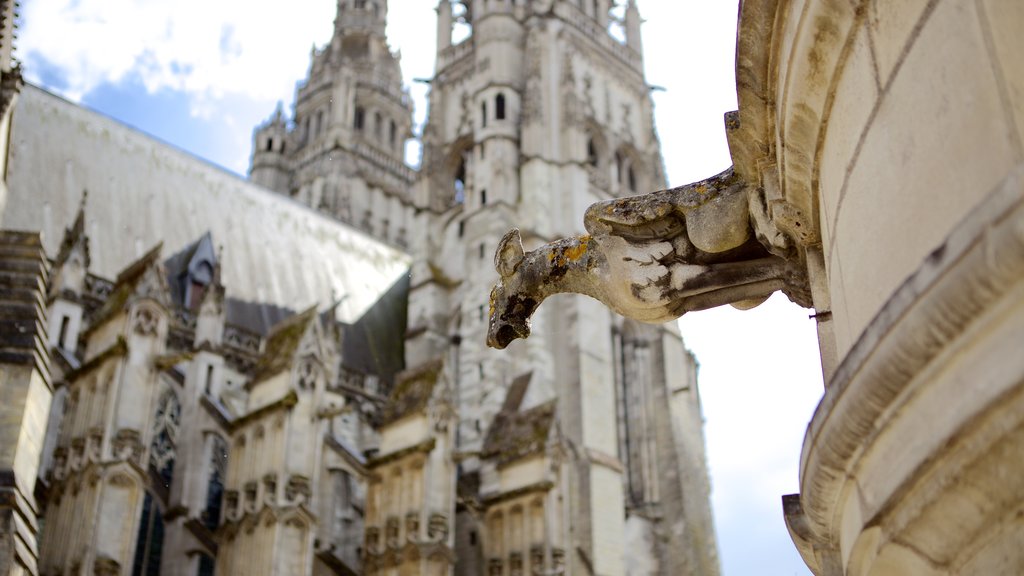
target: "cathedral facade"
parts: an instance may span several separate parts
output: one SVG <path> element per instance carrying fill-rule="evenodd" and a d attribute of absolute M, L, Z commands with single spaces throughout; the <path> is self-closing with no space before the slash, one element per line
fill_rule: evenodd
<path fill-rule="evenodd" d="M 248 183 L 29 85 L 16 104 L 4 225 L 43 232 L 9 239 L 6 259 L 40 275 L 19 281 L 38 290 L 33 336 L 37 376 L 21 414 L 22 459 L 38 466 L 13 468 L 19 509 L 3 533 L 13 552 L 0 560 L 29 574 L 365 574 L 370 575 L 719 574 L 694 361 L 674 325 L 654 326 L 623 319 L 588 299 L 565 295 L 535 318 L 532 339 L 501 352 L 486 348 L 488 289 L 498 275 L 490 258 L 506 230 L 516 224 L 529 246 L 575 231 L 588 204 L 666 186 L 645 76 L 636 2 L 483 0 L 439 3 L 437 56 L 419 171 L 404 164 L 404 144 L 412 135 L 412 103 L 385 37 L 387 0 L 339 0 L 332 40 L 314 51 L 290 115 L 280 109 L 255 131 Z"/>

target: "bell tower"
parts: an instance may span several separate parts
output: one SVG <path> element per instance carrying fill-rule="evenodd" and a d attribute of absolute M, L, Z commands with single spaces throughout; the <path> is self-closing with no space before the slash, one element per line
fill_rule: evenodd
<path fill-rule="evenodd" d="M 290 119 L 277 114 L 255 132 L 250 179 L 281 194 L 285 194 L 367 232 L 381 240 L 403 247 L 408 246 L 414 211 L 410 192 L 416 175 L 404 162 L 405 143 L 412 135 L 412 102 L 402 83 L 399 55 L 389 49 L 385 35 L 388 0 L 338 0 L 332 40 L 325 46 L 311 48 L 309 73 L 297 89 L 294 112 Z"/>
<path fill-rule="evenodd" d="M 672 418 L 700 419 L 692 372 L 674 364 L 692 362 L 674 326 L 629 326 L 598 303 L 582 297 L 564 297 L 534 317 L 531 337 L 499 352 L 484 346 L 489 306 L 486 297 L 497 276 L 492 258 L 499 241 L 512 226 L 518 226 L 527 249 L 579 230 L 585 208 L 597 201 L 664 188 L 666 184 L 641 52 L 639 9 L 635 1 L 589 0 L 442 0 L 438 3 L 437 64 L 431 87 L 417 199 L 428 217 L 417 245 L 424 247 L 411 284 L 407 354 L 410 358 L 444 357 L 458 407 L 459 501 L 476 503 L 456 515 L 457 574 L 551 573 L 565 568 L 567 573 L 625 574 L 628 566 L 660 566 L 651 573 L 718 574 L 713 542 L 667 535 L 657 518 L 697 514 L 672 503 L 682 501 L 680 478 L 707 478 L 702 454 L 673 454 Z M 513 469 L 542 461 L 546 470 L 526 479 Z M 477 534 L 483 537 L 482 549 L 471 549 Z M 683 415 L 672 412 L 685 405 L 695 409 Z M 523 430 L 546 431 L 532 437 Z"/>

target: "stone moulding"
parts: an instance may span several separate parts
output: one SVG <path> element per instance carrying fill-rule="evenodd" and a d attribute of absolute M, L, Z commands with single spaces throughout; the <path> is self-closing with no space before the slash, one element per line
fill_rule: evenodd
<path fill-rule="evenodd" d="M 1016 170 L 955 228 L 954 232 L 889 299 L 853 346 L 833 376 L 809 426 L 803 446 L 801 464 L 801 506 L 818 545 L 835 548 L 840 540 L 836 521 L 842 514 L 837 508 L 845 486 L 866 451 L 904 397 L 931 382 L 922 382 L 921 375 L 983 316 L 1024 283 L 1024 165 Z M 911 484 L 920 475 L 917 471 L 904 481 Z M 791 523 L 790 530 L 807 533 Z M 961 427 L 972 414 L 964 414 Z"/>

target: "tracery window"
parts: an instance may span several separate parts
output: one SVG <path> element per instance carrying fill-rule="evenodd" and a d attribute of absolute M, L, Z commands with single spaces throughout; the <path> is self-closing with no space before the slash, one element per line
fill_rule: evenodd
<path fill-rule="evenodd" d="M 180 419 L 181 408 L 177 396 L 170 390 L 166 390 L 159 399 L 154 417 L 153 433 L 150 448 L 149 466 L 164 483 L 165 488 L 169 488 L 173 475 L 176 453 L 176 440 Z"/>
<path fill-rule="evenodd" d="M 132 572 L 132 576 L 159 576 L 164 532 L 164 524 L 162 515 L 151 494 L 147 492 L 144 498 L 143 509 L 138 531 Z"/>

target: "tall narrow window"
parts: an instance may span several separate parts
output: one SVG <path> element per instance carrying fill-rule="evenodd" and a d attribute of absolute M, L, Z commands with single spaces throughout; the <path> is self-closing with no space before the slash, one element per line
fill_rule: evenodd
<path fill-rule="evenodd" d="M 68 343 L 66 342 L 67 338 L 67 334 L 69 327 L 70 317 L 66 315 L 62 317 L 60 330 L 57 345 L 61 348 L 67 350 L 69 349 Z"/>
<path fill-rule="evenodd" d="M 628 185 L 630 191 L 636 192 L 637 188 L 635 173 L 633 168 L 630 164 L 627 171 Z"/>
<path fill-rule="evenodd" d="M 484 205 L 487 203 L 487 193 L 486 189 L 482 189 L 481 192 L 481 204 Z"/>
<path fill-rule="evenodd" d="M 593 167 L 598 167 L 598 156 L 596 147 L 592 138 L 588 138 L 587 145 L 587 162 Z"/>
<path fill-rule="evenodd" d="M 496 120 L 504 120 L 506 116 L 506 104 L 505 97 L 503 93 L 499 93 L 496 97 L 495 102 L 495 108 Z"/>
<path fill-rule="evenodd" d="M 143 508 L 137 536 L 135 553 L 132 571 L 132 576 L 159 576 L 164 532 L 164 524 L 161 513 L 151 494 L 147 492 L 144 498 Z"/>
<path fill-rule="evenodd" d="M 397 136 L 397 127 L 393 119 L 390 122 L 389 137 L 389 141 L 392 146 L 394 146 L 396 142 Z"/>
<path fill-rule="evenodd" d="M 461 204 L 465 201 L 466 181 L 466 160 L 464 155 L 460 157 L 459 164 L 456 170 L 454 178 L 454 199 L 456 204 Z"/>
<path fill-rule="evenodd" d="M 207 555 L 203 554 L 200 556 L 198 568 L 197 572 L 197 576 L 214 576 L 215 572 L 215 562 L 213 558 Z"/>
<path fill-rule="evenodd" d="M 365 119 L 365 112 L 363 108 L 357 107 L 354 113 L 354 128 L 359 131 L 363 130 Z"/>
<path fill-rule="evenodd" d="M 266 151 L 270 152 L 273 148 L 273 138 L 268 138 L 266 144 Z"/>
<path fill-rule="evenodd" d="M 487 127 L 487 106 L 486 102 L 481 102 L 481 117 L 482 127 Z"/>
<path fill-rule="evenodd" d="M 214 368 L 213 365 L 207 365 L 206 376 L 205 378 L 204 389 L 205 394 L 208 396 L 212 395 L 212 385 Z"/>
<path fill-rule="evenodd" d="M 374 113 L 374 135 L 377 140 L 381 140 L 382 136 L 382 128 L 383 122 L 380 113 Z"/>
<path fill-rule="evenodd" d="M 482 259 L 486 258 L 485 257 L 485 246 L 482 242 L 479 246 L 479 257 Z"/>

